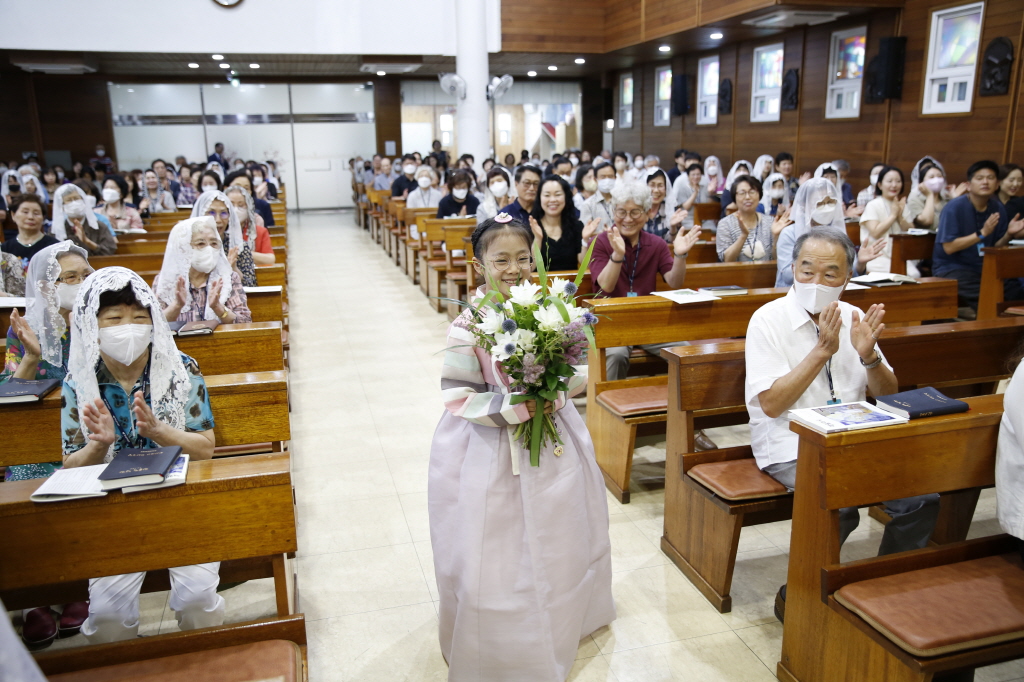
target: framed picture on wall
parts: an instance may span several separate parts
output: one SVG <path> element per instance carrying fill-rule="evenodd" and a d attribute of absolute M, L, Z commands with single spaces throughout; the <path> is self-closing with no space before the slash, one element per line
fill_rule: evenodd
<path fill-rule="evenodd" d="M 752 70 L 751 122 L 771 122 L 780 120 L 781 89 L 783 77 L 784 47 L 782 43 L 759 47 L 754 50 Z"/>
<path fill-rule="evenodd" d="M 713 125 L 717 123 L 719 78 L 719 55 L 700 59 L 698 65 L 698 88 L 697 125 Z"/>
<path fill-rule="evenodd" d="M 826 118 L 834 119 L 859 117 L 864 76 L 867 30 L 866 25 L 857 28 L 833 32 L 831 38 L 828 87 L 826 109 Z"/>
<path fill-rule="evenodd" d="M 978 55 L 982 31 L 984 3 L 979 2 L 932 11 L 922 108 L 922 114 L 966 113 L 971 111 Z"/>
<path fill-rule="evenodd" d="M 619 113 L 618 126 L 621 128 L 631 128 L 633 120 L 634 80 L 631 72 L 620 76 L 619 101 Z"/>

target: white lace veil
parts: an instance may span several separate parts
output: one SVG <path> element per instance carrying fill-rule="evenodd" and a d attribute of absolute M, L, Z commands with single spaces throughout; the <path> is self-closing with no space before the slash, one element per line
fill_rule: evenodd
<path fill-rule="evenodd" d="M 722 175 L 723 171 L 722 163 L 718 157 L 710 154 L 704 161 L 702 165 L 704 172 L 701 181 L 701 185 L 708 186 L 710 177 L 707 172 L 707 167 L 713 161 L 718 170 L 715 179 L 714 184 L 709 191 L 717 193 L 717 188 L 721 186 L 723 179 Z"/>
<path fill-rule="evenodd" d="M 205 216 L 213 201 L 220 199 L 226 206 L 229 214 L 229 222 L 226 232 L 228 237 L 226 246 L 241 248 L 245 242 L 242 235 L 240 222 L 233 205 L 228 197 L 222 191 L 211 190 L 201 194 L 193 204 L 191 217 L 195 218 Z M 255 230 L 251 230 L 252 234 L 255 235 Z"/>
<path fill-rule="evenodd" d="M 663 210 L 666 218 L 671 217 L 675 210 L 676 206 L 675 198 L 673 190 L 673 184 L 668 178 L 667 172 L 660 167 L 644 168 L 641 180 L 645 186 L 656 172 L 660 171 L 663 175 L 666 185 L 665 196 L 663 200 Z M 702 187 L 703 185 L 703 175 L 702 177 Z"/>
<path fill-rule="evenodd" d="M 772 188 L 774 182 L 779 181 L 783 181 L 783 195 L 780 200 L 780 207 L 784 208 L 790 206 L 789 192 L 787 188 L 784 176 L 778 172 L 772 172 L 765 180 L 763 184 L 763 191 L 760 203 L 764 207 L 766 214 L 770 214 L 772 198 L 768 194 Z"/>
<path fill-rule="evenodd" d="M 9 197 L 9 179 L 12 177 L 17 180 L 19 187 L 19 191 L 24 192 L 24 186 L 19 173 L 14 168 L 3 172 L 2 185 L 0 185 L 0 191 L 6 203 Z"/>
<path fill-rule="evenodd" d="M 31 180 L 35 186 L 35 190 L 31 192 L 38 196 L 43 202 L 48 202 L 48 195 L 41 179 L 36 174 L 34 170 L 31 166 L 21 166 L 18 170 L 22 192 L 28 192 L 28 181 Z"/>
<path fill-rule="evenodd" d="M 749 172 L 738 172 L 738 167 L 741 165 L 745 165 L 748 169 L 752 169 L 753 165 L 748 161 L 742 159 L 735 162 L 726 176 L 726 182 L 723 189 L 730 190 L 734 181 L 739 175 L 750 174 Z"/>
<path fill-rule="evenodd" d="M 833 162 L 826 162 L 819 165 L 816 169 L 813 176 L 815 178 L 822 178 L 825 171 L 830 170 L 835 173 L 838 180 L 839 173 L 837 168 Z"/>
<path fill-rule="evenodd" d="M 834 184 L 824 177 L 812 178 L 801 184 L 794 198 L 790 217 L 793 222 L 794 238 L 798 238 L 811 229 L 810 217 L 818 203 L 826 196 L 832 197 L 835 201 L 835 209 L 832 221 L 828 226 L 841 231 L 845 234 L 845 220 L 843 214 L 843 202 L 838 190 Z"/>
<path fill-rule="evenodd" d="M 54 193 L 52 220 L 52 235 L 59 240 L 67 239 L 67 220 L 63 205 L 65 196 L 69 193 L 76 193 L 82 201 L 86 203 L 86 196 L 84 191 L 74 184 L 68 183 L 60 186 Z M 95 214 L 86 204 L 86 214 L 85 219 L 91 228 L 98 229 L 98 221 Z"/>
<path fill-rule="evenodd" d="M 198 218 L 192 218 L 178 222 L 172 229 L 168 237 L 165 254 L 159 276 L 156 296 L 163 304 L 172 305 L 176 302 L 176 289 L 179 278 L 184 278 L 187 284 L 189 280 L 189 273 L 194 250 L 190 244 L 195 229 L 207 228 L 217 234 L 215 223 L 212 217 L 206 216 Z M 222 304 L 227 300 L 231 293 L 231 267 L 222 249 L 219 249 L 216 266 L 209 274 L 208 285 L 217 279 L 223 281 L 219 297 Z M 213 312 L 208 298 L 204 319 L 216 319 L 217 315 Z M 186 287 L 186 308 L 192 304 L 191 288 Z"/>
<path fill-rule="evenodd" d="M 176 429 L 183 429 L 185 424 L 185 409 L 190 393 L 191 381 L 154 293 L 139 275 L 123 267 L 113 266 L 97 270 L 85 280 L 77 296 L 71 316 L 71 342 L 67 378 L 75 384 L 78 405 L 91 404 L 100 397 L 96 373 L 97 364 L 100 359 L 97 317 L 101 294 L 107 291 L 118 291 L 130 285 L 139 304 L 149 308 L 153 323 L 153 335 L 150 350 L 149 371 L 150 403 L 156 417 L 162 422 Z M 89 432 L 83 421 L 80 428 L 87 439 Z M 104 460 L 109 462 L 114 455 L 111 447 Z"/>
<path fill-rule="evenodd" d="M 226 196 L 230 193 L 237 193 L 243 196 L 246 204 L 249 225 L 246 233 L 244 234 L 245 240 L 249 247 L 250 253 L 256 254 L 256 244 L 257 228 L 255 218 L 256 214 L 254 198 L 251 193 L 246 190 L 245 187 L 236 185 L 227 187 L 223 190 Z M 240 219 L 239 223 L 241 227 Z"/>
<path fill-rule="evenodd" d="M 755 162 L 752 170 L 751 175 L 761 181 L 762 181 L 763 174 L 766 168 L 773 168 L 774 158 L 770 155 L 765 154 L 758 157 Z"/>
<path fill-rule="evenodd" d="M 42 353 L 42 359 L 53 366 L 60 367 L 63 363 L 61 339 L 68 327 L 61 313 L 57 293 L 57 280 L 61 272 L 60 257 L 68 253 L 80 256 L 88 262 L 88 251 L 68 240 L 43 248 L 30 261 L 26 275 L 26 321 L 38 337 Z"/>
<path fill-rule="evenodd" d="M 223 168 L 219 162 L 213 161 L 207 164 L 205 170 L 214 171 L 220 178 L 222 185 L 225 177 L 225 172 Z"/>
<path fill-rule="evenodd" d="M 925 156 L 916 163 L 911 173 L 910 180 L 910 191 L 908 195 L 909 202 L 909 194 L 920 193 L 919 186 L 923 179 L 921 171 L 922 166 L 927 163 L 938 168 L 942 173 L 944 178 L 947 176 L 943 166 L 933 157 Z M 948 199 L 949 195 L 945 187 L 940 193 L 943 199 Z"/>

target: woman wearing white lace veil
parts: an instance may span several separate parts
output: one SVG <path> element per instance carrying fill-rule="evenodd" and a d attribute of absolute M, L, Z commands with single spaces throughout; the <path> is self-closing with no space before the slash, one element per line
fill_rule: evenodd
<path fill-rule="evenodd" d="M 71 344 L 68 371 L 62 390 L 61 428 L 65 468 L 108 463 L 120 449 L 178 446 L 194 460 L 210 459 L 214 450 L 214 421 L 206 385 L 195 361 L 178 351 L 154 294 L 138 274 L 121 267 L 106 267 L 92 274 L 81 285 L 71 315 Z M 136 638 L 139 625 L 139 595 L 145 573 L 92 578 L 89 582 L 89 614 L 81 629 L 92 644 Z M 224 620 L 225 601 L 217 594 L 219 562 L 172 568 L 170 606 L 175 612 L 181 630 L 219 626 Z"/>
<path fill-rule="evenodd" d="M 239 185 L 233 185 L 224 189 L 239 219 L 243 238 L 249 246 L 255 266 L 268 265 L 273 265 L 276 261 L 269 232 L 265 226 L 261 217 L 257 211 L 252 194 Z M 255 277 L 250 285 L 243 280 L 243 286 L 256 286 Z M 245 254 L 239 254 L 240 258 Z"/>
<path fill-rule="evenodd" d="M 85 192 L 75 184 L 69 183 L 60 186 L 54 195 L 51 231 L 55 238 L 62 241 L 68 239 L 87 250 L 90 255 L 110 255 L 116 252 L 117 242 L 107 225 L 101 225 L 94 211 L 88 207 Z"/>
<path fill-rule="evenodd" d="M 34 169 L 30 166 L 25 165 L 19 168 L 18 171 L 23 192 L 34 194 L 39 197 L 45 202 L 49 202 L 49 198 L 42 180 L 35 174 Z"/>
<path fill-rule="evenodd" d="M 721 217 L 724 218 L 729 212 L 737 208 L 735 201 L 731 194 L 731 188 L 737 177 L 744 175 L 749 175 L 753 166 L 749 161 L 741 160 L 735 162 L 727 175 L 721 196 Z"/>
<path fill-rule="evenodd" d="M 774 170 L 774 157 L 766 154 L 758 157 L 755 161 L 751 174 L 754 177 L 763 184 L 766 179 Z"/>
<path fill-rule="evenodd" d="M 790 204 L 789 193 L 786 188 L 785 178 L 781 173 L 772 172 L 763 183 L 763 195 L 760 202 L 761 209 L 765 214 L 773 216 L 779 215 L 789 208 Z"/>
<path fill-rule="evenodd" d="M 485 175 L 485 183 L 482 200 L 478 207 L 476 216 L 478 225 L 496 216 L 502 207 L 509 205 L 516 200 L 517 195 L 511 171 L 500 166 L 495 166 Z"/>
<path fill-rule="evenodd" d="M 225 170 L 219 162 L 214 161 L 208 163 L 205 168 L 205 170 L 214 172 L 218 175 L 221 181 L 221 184 L 223 184 L 225 176 Z"/>
<path fill-rule="evenodd" d="M 15 169 L 11 169 L 4 172 L 2 178 L 2 185 L 0 185 L 0 194 L 6 203 L 10 204 L 11 196 L 19 194 L 24 191 L 21 177 Z"/>
<path fill-rule="evenodd" d="M 959 196 L 967 189 L 967 182 L 953 188 L 946 186 L 945 172 L 943 166 L 931 156 L 925 156 L 916 163 L 911 174 L 909 192 L 903 212 L 904 219 L 919 228 L 937 232 L 941 211 L 950 200 Z"/>
<path fill-rule="evenodd" d="M 168 322 L 190 322 L 215 319 L 223 323 L 247 323 L 252 321 L 239 274 L 232 270 L 223 251 L 213 218 L 212 217 L 192 218 L 177 223 L 169 234 L 161 271 L 154 280 L 152 287 Z"/>
<path fill-rule="evenodd" d="M 243 283 L 256 281 L 255 265 L 250 252 L 243 253 L 249 246 L 243 237 L 239 219 L 229 198 L 222 191 L 206 191 L 198 197 L 192 208 L 191 218 L 206 216 L 213 217 L 229 263 L 235 271 L 239 273 Z"/>
<path fill-rule="evenodd" d="M 704 161 L 704 174 L 703 181 L 711 195 L 716 196 L 726 187 L 725 182 L 725 177 L 722 171 L 722 164 L 718 157 L 710 154 Z"/>

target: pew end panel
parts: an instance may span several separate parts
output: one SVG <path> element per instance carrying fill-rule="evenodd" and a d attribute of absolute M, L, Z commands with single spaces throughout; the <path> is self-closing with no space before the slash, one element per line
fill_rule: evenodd
<path fill-rule="evenodd" d="M 1004 279 L 1024 277 L 1024 247 L 989 247 L 981 249 L 984 256 L 980 283 L 977 316 L 978 320 L 992 319 L 998 316 L 999 305 L 1004 301 Z"/>

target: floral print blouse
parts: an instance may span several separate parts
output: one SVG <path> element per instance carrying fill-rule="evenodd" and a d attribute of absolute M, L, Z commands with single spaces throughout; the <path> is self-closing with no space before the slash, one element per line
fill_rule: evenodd
<path fill-rule="evenodd" d="M 0 252 L 0 292 L 6 293 L 10 296 L 21 297 L 25 296 L 25 283 L 24 270 L 21 259 L 13 254 L 4 252 Z"/>

